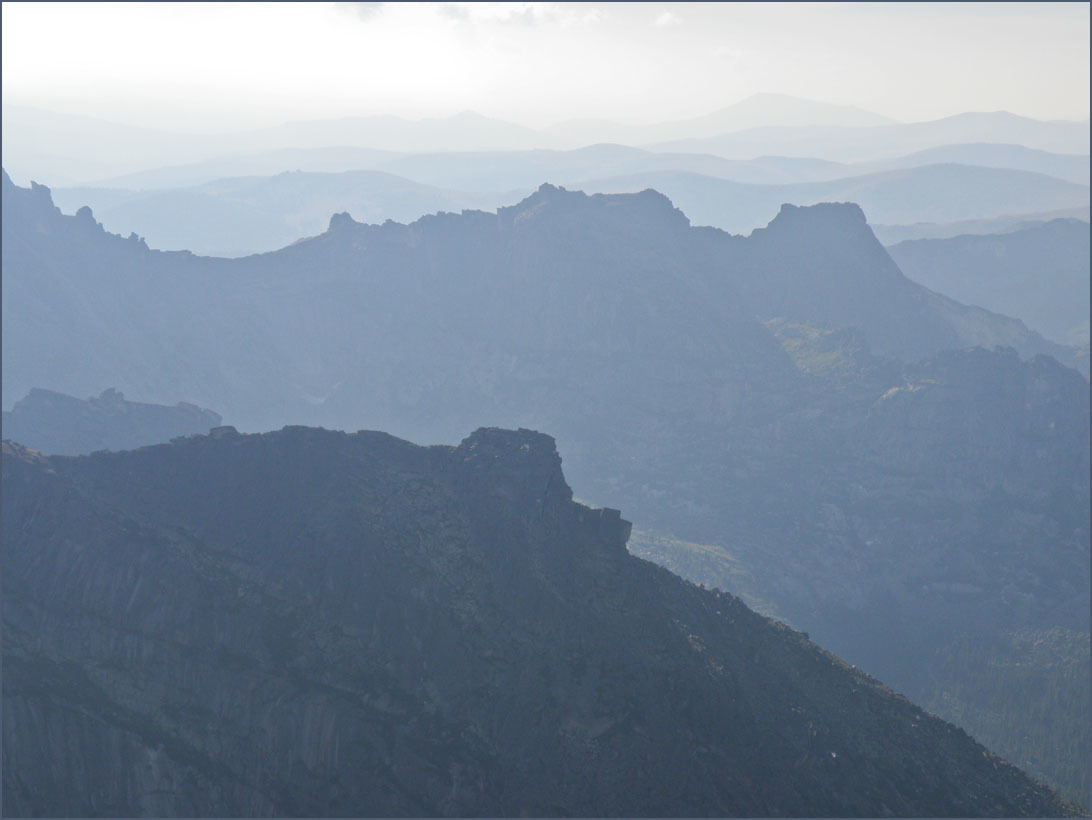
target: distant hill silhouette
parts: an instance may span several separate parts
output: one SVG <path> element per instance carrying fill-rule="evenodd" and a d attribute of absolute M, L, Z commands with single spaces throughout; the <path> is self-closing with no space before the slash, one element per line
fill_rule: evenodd
<path fill-rule="evenodd" d="M 124 450 L 164 442 L 178 436 L 207 432 L 221 423 L 221 416 L 213 411 L 199 408 L 192 404 L 180 403 L 173 407 L 128 401 L 117 390 L 107 389 L 98 396 L 82 400 L 57 392 L 36 388 L 14 404 L 12 411 L 3 411 L 3 436 L 37 451 L 59 455 L 80 455 L 103 449 Z"/>
<path fill-rule="evenodd" d="M 974 143 L 1013 144 L 1036 150 L 1065 154 L 1087 154 L 1089 146 L 1089 122 L 1041 121 L 1002 112 L 968 112 L 931 121 L 855 127 L 823 126 L 798 127 L 773 125 L 728 133 L 713 137 L 673 140 L 641 146 L 660 151 L 683 151 L 715 154 L 731 158 L 744 158 L 771 153 L 795 156 L 807 156 L 846 162 L 878 161 L 939 146 Z"/>

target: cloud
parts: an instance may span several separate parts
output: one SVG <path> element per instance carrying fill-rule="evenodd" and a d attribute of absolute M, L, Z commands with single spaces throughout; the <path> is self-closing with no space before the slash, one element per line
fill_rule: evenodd
<path fill-rule="evenodd" d="M 676 15 L 669 11 L 665 11 L 658 16 L 654 21 L 653 25 L 657 27 L 663 27 L 679 25 L 681 21 Z"/>
<path fill-rule="evenodd" d="M 340 8 L 354 13 L 359 17 L 366 20 L 374 17 L 382 8 L 386 4 L 383 2 L 350 2 L 335 4 Z"/>
<path fill-rule="evenodd" d="M 535 25 L 548 24 L 566 26 L 599 22 L 604 16 L 598 8 L 574 8 L 579 4 L 544 2 L 503 2 L 489 3 L 467 2 L 437 3 L 440 13 L 454 19 L 475 23 L 489 23 Z"/>

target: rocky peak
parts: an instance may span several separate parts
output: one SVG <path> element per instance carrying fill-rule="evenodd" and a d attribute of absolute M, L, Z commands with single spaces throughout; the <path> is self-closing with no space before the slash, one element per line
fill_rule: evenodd
<path fill-rule="evenodd" d="M 546 499 L 568 501 L 572 499 L 572 492 L 565 480 L 561 468 L 561 458 L 557 450 L 555 440 L 551 436 L 522 428 L 514 431 L 497 428 L 480 428 L 461 442 L 455 452 L 462 472 L 477 483 L 487 485 L 499 494 L 506 495 L 512 493 L 543 503 Z"/>
<path fill-rule="evenodd" d="M 515 226 L 529 219 L 575 216 L 583 220 L 592 215 L 604 219 L 621 219 L 633 224 L 653 227 L 657 230 L 689 228 L 689 219 L 663 194 L 652 189 L 646 189 L 636 193 L 588 195 L 581 191 L 572 191 L 544 182 L 536 192 L 515 205 L 498 209 L 498 215 Z"/>
<path fill-rule="evenodd" d="M 328 231 L 331 232 L 339 230 L 358 224 L 351 216 L 348 212 L 340 212 L 332 215 L 329 222 Z"/>
<path fill-rule="evenodd" d="M 14 217 L 23 220 L 32 221 L 60 214 L 60 209 L 53 204 L 51 191 L 48 187 L 32 181 L 29 189 L 15 185 L 5 170 L 3 174 L 3 183 L 2 192 L 4 201 L 5 225 Z"/>
<path fill-rule="evenodd" d="M 798 206 L 786 203 L 782 205 L 778 214 L 763 230 L 775 234 L 782 232 L 801 233 L 808 235 L 820 233 L 827 234 L 834 232 L 841 236 L 848 232 L 859 234 L 863 231 L 870 233 L 864 212 L 857 203 L 820 203 L 809 206 Z"/>

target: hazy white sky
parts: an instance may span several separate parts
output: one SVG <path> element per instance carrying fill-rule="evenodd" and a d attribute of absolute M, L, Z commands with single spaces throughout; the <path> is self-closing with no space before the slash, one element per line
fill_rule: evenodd
<path fill-rule="evenodd" d="M 3 101 L 151 126 L 217 131 L 290 120 L 381 113 L 440 117 L 468 109 L 536 127 L 572 117 L 604 117 L 637 123 L 701 115 L 764 91 L 859 106 L 907 122 L 969 111 L 1007 110 L 1036 118 L 1085 119 L 1089 114 L 1089 3 L 1007 3 L 496 3 L 4 3 L 2 7 Z"/>

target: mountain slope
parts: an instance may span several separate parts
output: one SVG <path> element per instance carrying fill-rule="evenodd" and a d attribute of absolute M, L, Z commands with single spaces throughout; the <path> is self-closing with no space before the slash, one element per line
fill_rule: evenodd
<path fill-rule="evenodd" d="M 1090 307 L 1089 300 L 1089 223 L 1075 220 L 1053 220 L 1041 225 L 1002 234 L 901 242 L 888 248 L 889 254 L 911 279 L 962 302 L 975 304 L 1022 319 L 1029 327 L 1056 341 L 1070 342 L 1072 334 L 1088 324 Z"/>
<path fill-rule="evenodd" d="M 275 434 L 242 437 L 227 431 L 127 453 L 49 460 L 4 443 L 4 801 L 10 812 L 31 814 L 550 815 L 824 815 L 1062 815 L 1073 809 L 965 736 L 809 644 L 800 634 L 757 617 L 731 596 L 697 589 L 624 551 L 630 525 L 613 512 L 573 504 L 552 438 L 527 431 L 479 430 L 456 447 L 419 448 L 384 435 L 289 428 Z"/>

